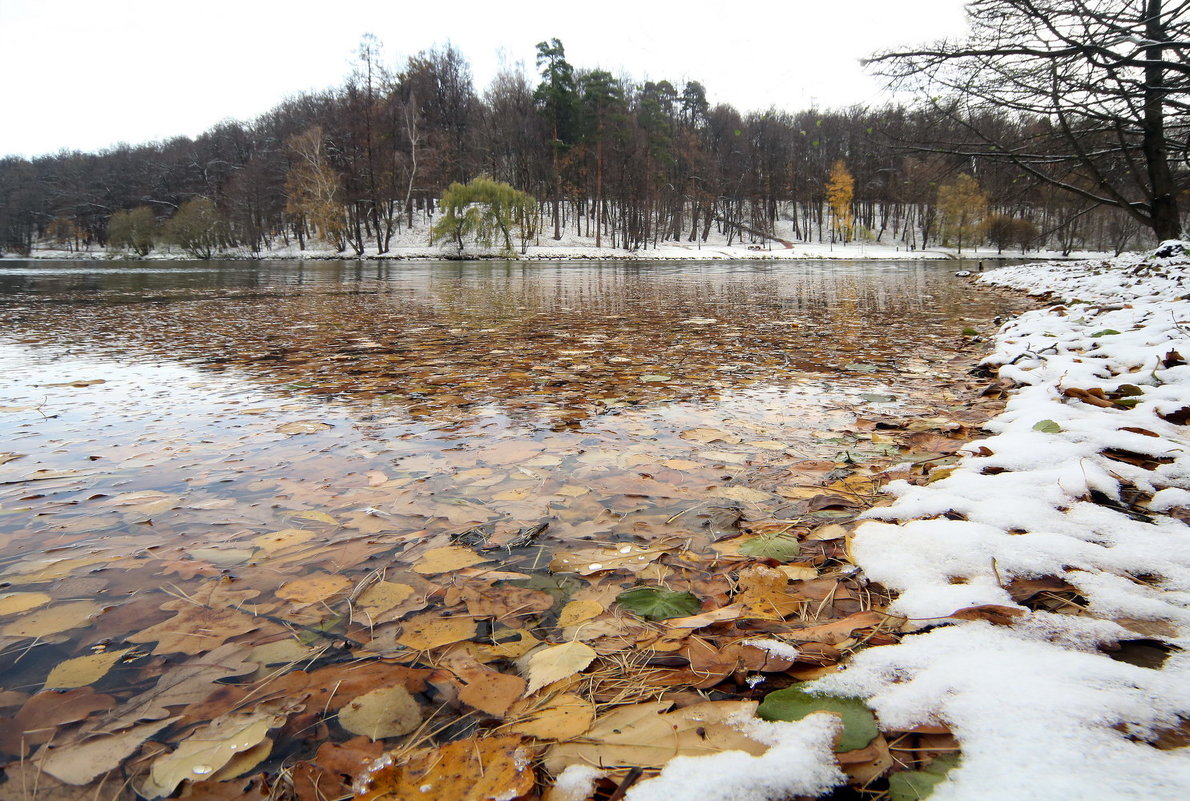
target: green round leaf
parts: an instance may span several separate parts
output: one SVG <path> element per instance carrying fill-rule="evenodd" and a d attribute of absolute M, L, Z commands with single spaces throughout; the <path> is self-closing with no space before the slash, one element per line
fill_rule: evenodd
<path fill-rule="evenodd" d="M 630 611 L 644 618 L 655 621 L 678 617 L 685 617 L 698 613 L 702 606 L 697 597 L 688 592 L 678 592 L 659 587 L 637 587 L 621 593 L 616 597 L 616 602 Z"/>
<path fill-rule="evenodd" d="M 1117 335 L 1121 333 L 1114 329 L 1109 328 L 1090 334 L 1091 338 L 1097 338 L 1110 335 Z"/>
<path fill-rule="evenodd" d="M 1036 431 L 1053 434 L 1059 433 L 1063 430 L 1059 424 L 1052 420 L 1046 420 L 1038 421 L 1032 428 Z"/>
<path fill-rule="evenodd" d="M 763 535 L 755 537 L 745 542 L 740 546 L 739 551 L 742 555 L 763 559 L 772 559 L 782 562 L 790 562 L 798 557 L 800 550 L 800 544 L 796 538 L 785 534 L 778 535 Z"/>
<path fill-rule="evenodd" d="M 812 694 L 799 689 L 805 685 L 794 685 L 789 688 L 776 691 L 767 695 L 759 706 L 757 712 L 758 716 L 765 720 L 796 721 L 816 712 L 828 712 L 839 716 L 843 721 L 843 732 L 835 751 L 842 752 L 865 748 L 879 733 L 874 714 L 860 698 Z"/>
<path fill-rule="evenodd" d="M 938 757 L 925 768 L 919 771 L 905 771 L 892 774 L 889 778 L 889 791 L 891 801 L 920 801 L 931 795 L 937 785 L 945 779 L 948 771 L 957 765 L 957 757 Z"/>

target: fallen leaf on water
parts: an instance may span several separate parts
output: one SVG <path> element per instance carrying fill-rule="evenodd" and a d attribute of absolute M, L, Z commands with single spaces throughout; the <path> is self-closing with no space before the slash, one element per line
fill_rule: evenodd
<path fill-rule="evenodd" d="M 604 606 L 596 601 L 590 600 L 578 600 L 569 602 L 564 606 L 559 614 L 556 625 L 560 628 L 564 628 L 595 618 L 605 611 Z"/>
<path fill-rule="evenodd" d="M 27 454 L 23 454 L 14 452 L 0 452 L 0 464 L 4 464 L 24 457 Z M 1 408 L 0 411 L 4 411 Z"/>
<path fill-rule="evenodd" d="M 746 607 L 742 604 L 737 603 L 699 614 L 685 617 L 670 618 L 665 620 L 665 626 L 674 629 L 696 629 L 722 622 L 737 620 L 746 612 Z"/>
<path fill-rule="evenodd" d="M 258 628 L 258 623 L 254 618 L 229 608 L 201 606 L 188 604 L 169 619 L 127 637 L 127 641 L 139 643 L 157 642 L 152 653 L 157 654 L 178 652 L 188 654 L 200 654 L 211 650 L 221 645 L 227 640 Z"/>
<path fill-rule="evenodd" d="M 279 425 L 275 430 L 279 433 L 290 435 L 308 434 L 330 429 L 332 426 L 324 422 L 312 420 L 305 420 L 291 422 Z"/>
<path fill-rule="evenodd" d="M 647 569 L 650 564 L 662 556 L 665 551 L 645 549 L 630 545 L 623 545 L 613 549 L 593 549 L 559 553 L 550 562 L 550 571 L 554 573 L 576 573 L 582 576 L 586 576 L 601 572 L 621 569 L 637 572 Z"/>
<path fill-rule="evenodd" d="M 773 496 L 769 493 L 742 486 L 735 486 L 731 487 L 717 487 L 711 492 L 712 496 L 727 498 L 738 501 L 742 503 L 761 503 L 772 500 Z"/>
<path fill-rule="evenodd" d="M 231 713 L 198 728 L 172 752 L 155 760 L 146 779 L 139 792 L 148 799 L 159 798 L 170 794 L 184 781 L 205 781 L 222 768 L 239 752 L 248 750 L 262 741 L 269 730 L 281 724 L 285 717 L 266 712 L 259 713 Z"/>
<path fill-rule="evenodd" d="M 277 589 L 276 593 L 277 597 L 303 604 L 311 604 L 321 602 L 341 593 L 352 585 L 351 579 L 339 574 L 328 574 L 324 573 L 306 576 L 286 583 Z"/>
<path fill-rule="evenodd" d="M 326 523 L 335 525 L 339 522 L 333 517 L 325 512 L 317 511 L 304 511 L 293 514 L 293 516 L 298 518 Z"/>
<path fill-rule="evenodd" d="M 371 585 L 357 597 L 356 604 L 373 615 L 386 611 L 399 605 L 409 598 L 414 592 L 414 588 L 409 585 L 381 580 Z"/>
<path fill-rule="evenodd" d="M 410 618 L 402 624 L 401 635 L 397 638 L 397 642 L 413 650 L 428 650 L 450 644 L 471 639 L 475 636 L 477 628 L 476 620 L 465 617 L 445 617 L 437 612 L 427 612 Z"/>
<path fill-rule="evenodd" d="M 796 559 L 800 552 L 800 544 L 795 536 L 787 534 L 770 534 L 754 537 L 739 544 L 739 553 L 759 559 L 772 559 L 779 562 L 788 562 Z"/>
<path fill-rule="evenodd" d="M 53 599 L 47 594 L 39 592 L 8 592 L 0 595 L 0 616 L 24 612 L 45 605 Z"/>
<path fill-rule="evenodd" d="M 489 801 L 493 799 L 513 801 L 529 793 L 535 785 L 536 779 L 532 755 L 518 736 L 484 736 L 455 741 L 440 747 L 417 752 L 405 762 L 387 766 L 366 777 L 369 789 L 356 797 L 356 801 L 408 801 L 413 798 L 434 801 Z"/>
<path fill-rule="evenodd" d="M 96 693 L 90 686 L 61 692 L 50 690 L 36 693 L 25 702 L 17 714 L 0 727 L 0 753 L 24 755 L 29 747 L 50 741 L 55 735 L 59 727 L 83 720 L 94 711 L 110 709 L 116 704 L 112 696 Z"/>
<path fill-rule="evenodd" d="M 655 702 L 619 707 L 598 718 L 579 742 L 557 744 L 549 749 L 544 759 L 545 768 L 556 776 L 569 764 L 589 764 L 604 767 L 625 766 L 660 767 L 675 756 L 697 756 L 735 750 L 757 755 L 764 753 L 768 746 L 748 738 L 725 721 L 746 716 L 756 709 L 755 701 L 717 701 L 699 703 L 668 713 L 671 702 Z"/>
<path fill-rule="evenodd" d="M 509 714 L 518 716 L 506 727 L 507 731 L 544 740 L 569 740 L 580 736 L 588 731 L 595 717 L 595 707 L 591 702 L 572 694 L 562 694 L 536 702 L 531 699 L 523 702 Z"/>
<path fill-rule="evenodd" d="M 0 634 L 19 637 L 43 637 L 87 625 L 93 617 L 103 611 L 103 605 L 90 601 L 75 601 L 48 607 L 35 611 L 5 625 Z"/>
<path fill-rule="evenodd" d="M 694 614 L 702 607 L 699 599 L 691 593 L 673 591 L 660 587 L 635 587 L 616 595 L 616 603 L 645 619 L 656 621 L 672 618 L 683 618 Z"/>
<path fill-rule="evenodd" d="M 268 553 L 272 554 L 297 545 L 303 544 L 314 536 L 312 532 L 299 529 L 286 529 L 259 536 L 253 539 L 252 543 Z"/>
<path fill-rule="evenodd" d="M 528 679 L 526 695 L 531 694 L 540 688 L 582 671 L 594 660 L 597 654 L 591 647 L 579 642 L 570 642 L 565 644 L 542 648 L 529 653 L 518 662 L 521 671 Z"/>
<path fill-rule="evenodd" d="M 52 749 L 37 760 L 40 769 L 63 782 L 76 786 L 88 784 L 97 777 L 116 768 L 139 748 L 143 742 L 168 725 L 172 724 L 178 718 L 171 718 L 137 726 L 120 734 L 94 737 L 79 743 Z"/>
<path fill-rule="evenodd" d="M 354 698 L 340 709 L 338 718 L 340 725 L 349 732 L 376 740 L 403 735 L 417 728 L 422 722 L 423 714 L 419 704 L 403 686 L 393 686 L 374 690 Z"/>
<path fill-rule="evenodd" d="M 684 430 L 678 435 L 682 438 L 691 441 L 706 444 L 713 442 L 736 443 L 740 442 L 740 438 L 728 432 L 713 428 L 703 427 Z"/>
<path fill-rule="evenodd" d="M 457 670 L 457 676 L 466 683 L 459 693 L 459 699 L 468 705 L 496 717 L 503 717 L 516 700 L 524 694 L 526 684 L 524 679 L 518 676 L 480 668 Z"/>
<path fill-rule="evenodd" d="M 433 575 L 452 571 L 489 561 L 468 548 L 457 546 L 448 546 L 427 550 L 412 569 L 416 572 L 425 575 Z"/>
<path fill-rule="evenodd" d="M 133 649 L 120 649 L 66 660 L 54 667 L 47 678 L 43 689 L 66 689 L 80 687 L 91 684 L 104 676 L 126 654 Z"/>

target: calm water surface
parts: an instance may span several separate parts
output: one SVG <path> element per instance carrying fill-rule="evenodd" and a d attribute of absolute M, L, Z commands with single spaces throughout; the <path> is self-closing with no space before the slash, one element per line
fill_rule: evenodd
<path fill-rule="evenodd" d="M 424 549 L 448 544 L 469 531 L 514 546 L 518 532 L 548 523 L 531 548 L 507 548 L 502 568 L 532 572 L 577 543 L 613 543 L 702 534 L 706 523 L 682 512 L 705 505 L 716 487 L 747 487 L 767 496 L 745 496 L 752 517 L 780 516 L 782 499 L 773 488 L 800 464 L 828 462 L 847 449 L 858 459 L 881 455 L 877 445 L 838 437 L 858 415 L 936 413 L 944 380 L 969 366 L 970 353 L 958 353 L 964 327 L 990 332 L 994 315 L 1022 309 L 1024 301 L 953 277 L 955 262 L 607 263 L 233 262 L 178 266 L 3 261 L 0 272 L 0 591 L 48 611 L 71 603 L 75 620 L 24 625 L 30 612 L 0 616 L 4 691 L 27 691 L 40 686 L 48 666 L 105 638 L 117 642 L 170 615 L 161 604 L 232 576 L 254 606 L 311 625 L 324 625 L 335 600 L 303 607 L 277 588 L 312 573 L 346 576 L 353 584 L 380 569 L 420 587 L 410 569 Z"/>

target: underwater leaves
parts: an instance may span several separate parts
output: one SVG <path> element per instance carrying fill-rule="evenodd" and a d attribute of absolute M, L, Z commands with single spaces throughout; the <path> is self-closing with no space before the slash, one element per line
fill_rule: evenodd
<path fill-rule="evenodd" d="M 658 621 L 673 618 L 687 617 L 696 614 L 701 608 L 701 602 L 691 592 L 678 592 L 659 587 L 636 587 L 616 595 L 617 603 L 632 612 L 648 620 Z"/>

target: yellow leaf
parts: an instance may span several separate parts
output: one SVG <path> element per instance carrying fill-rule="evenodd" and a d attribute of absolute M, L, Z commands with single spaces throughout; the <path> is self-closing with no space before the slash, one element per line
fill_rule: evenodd
<path fill-rule="evenodd" d="M 427 612 L 410 618 L 403 624 L 401 636 L 395 640 L 400 644 L 415 650 L 427 650 L 470 639 L 475 636 L 477 626 L 473 619 L 461 617 L 443 617 L 435 612 Z"/>
<path fill-rule="evenodd" d="M 346 576 L 335 574 L 316 574 L 288 582 L 276 590 L 277 597 L 303 604 L 310 604 L 324 601 L 344 591 L 353 584 Z"/>
<path fill-rule="evenodd" d="M 590 728 L 595 716 L 595 708 L 590 702 L 578 696 L 570 694 L 561 694 L 526 711 L 505 730 L 544 740 L 567 740 L 581 736 Z"/>
<path fill-rule="evenodd" d="M 42 637 L 88 625 L 90 619 L 102 611 L 104 607 L 92 601 L 76 601 L 43 608 L 26 615 L 6 625 L 0 633 L 7 636 L 28 637 Z"/>
<path fill-rule="evenodd" d="M 773 496 L 769 493 L 753 489 L 748 487 L 736 486 L 732 487 L 718 487 L 710 493 L 715 496 L 727 498 L 745 503 L 759 503 L 773 500 Z"/>
<path fill-rule="evenodd" d="M 560 628 L 565 628 L 592 619 L 603 613 L 605 607 L 601 604 L 592 600 L 578 600 L 567 603 L 560 612 L 556 625 Z"/>
<path fill-rule="evenodd" d="M 432 575 L 456 570 L 489 561 L 467 548 L 459 546 L 447 546 L 441 548 L 431 549 L 427 551 L 413 568 L 415 572 L 425 575 Z"/>
<path fill-rule="evenodd" d="M 275 430 L 279 433 L 290 435 L 305 434 L 314 433 L 332 428 L 329 424 L 320 421 L 308 420 L 296 421 L 279 425 Z"/>
<path fill-rule="evenodd" d="M 116 735 L 93 737 L 82 743 L 38 753 L 38 769 L 65 783 L 76 786 L 87 785 L 97 777 L 118 767 L 124 759 L 130 756 L 152 735 L 176 721 L 176 717 L 143 724 Z"/>
<path fill-rule="evenodd" d="M 519 665 L 529 681 L 525 694 L 531 694 L 542 687 L 582 671 L 594 660 L 597 654 L 592 648 L 580 642 L 571 642 L 560 645 L 535 650 L 520 660 Z"/>
<path fill-rule="evenodd" d="M 315 535 L 311 532 L 299 529 L 286 529 L 279 531 L 259 536 L 252 540 L 253 544 L 271 554 L 302 544 L 309 540 Z"/>
<path fill-rule="evenodd" d="M 126 654 L 133 650 L 129 648 L 90 655 L 66 660 L 54 667 L 47 678 L 43 689 L 68 689 L 89 685 L 101 678 Z"/>
<path fill-rule="evenodd" d="M 204 781 L 227 764 L 239 752 L 254 747 L 263 740 L 270 729 L 283 722 L 284 718 L 267 713 L 259 714 L 231 713 L 201 727 L 179 744 L 175 751 L 159 758 L 152 765 L 149 775 L 140 791 L 142 795 L 151 799 L 169 795 L 185 780 Z"/>
<path fill-rule="evenodd" d="M 335 518 L 324 512 L 316 511 L 305 511 L 294 514 L 294 517 L 336 525 L 338 522 Z"/>
<path fill-rule="evenodd" d="M 50 595 L 39 592 L 12 592 L 0 594 L 0 616 L 24 612 L 44 605 L 52 600 Z"/>
<path fill-rule="evenodd" d="M 409 733 L 421 724 L 423 717 L 422 710 L 417 702 L 402 685 L 377 689 L 352 699 L 339 711 L 339 723 L 348 731 L 377 740 Z"/>
<path fill-rule="evenodd" d="M 366 611 L 376 614 L 386 611 L 399 605 L 411 596 L 415 591 L 413 587 L 405 584 L 383 581 L 379 581 L 369 587 L 357 597 L 356 603 Z"/>

